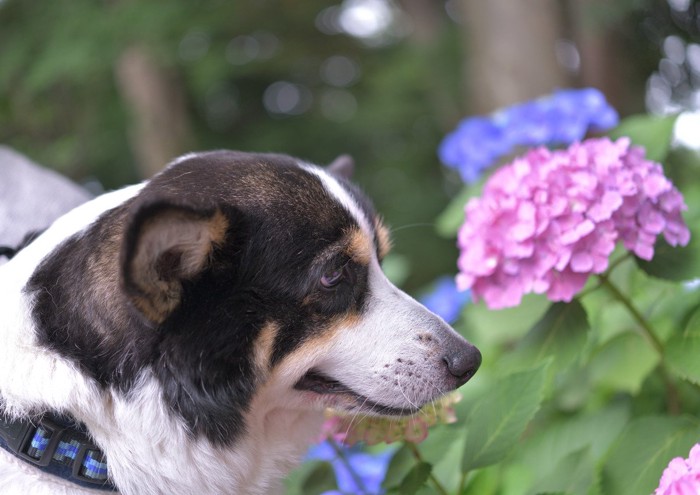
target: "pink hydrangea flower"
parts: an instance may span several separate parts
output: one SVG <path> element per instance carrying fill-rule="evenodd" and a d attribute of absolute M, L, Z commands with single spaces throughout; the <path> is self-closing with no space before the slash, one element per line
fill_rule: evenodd
<path fill-rule="evenodd" d="M 453 392 L 426 406 L 413 416 L 399 418 L 349 415 L 329 410 L 327 418 L 322 428 L 321 439 L 331 438 L 347 445 L 352 445 L 361 442 L 371 446 L 382 442 L 389 443 L 405 440 L 415 443 L 421 443 L 428 435 L 428 428 L 436 424 L 450 424 L 456 421 L 454 406 L 461 399 L 461 395 L 457 392 Z"/>
<path fill-rule="evenodd" d="M 678 457 L 671 460 L 668 466 L 664 471 L 658 487 L 655 492 L 655 495 L 696 495 L 700 494 L 700 444 L 696 444 L 691 450 L 688 459 Z"/>
<path fill-rule="evenodd" d="M 607 270 L 609 257 L 618 241 L 639 257 L 649 261 L 653 257 L 656 238 L 661 233 L 670 245 L 686 245 L 691 235 L 680 214 L 687 208 L 681 194 L 665 176 L 659 164 L 645 159 L 643 148 L 630 146 L 629 138 L 621 138 L 614 142 L 606 137 L 575 143 L 565 150 L 535 149 L 498 170 L 487 182 L 481 197 L 471 199 L 465 207 L 466 219 L 458 234 L 459 255 L 457 284 L 461 291 L 471 288 L 474 300 L 483 300 L 492 309 L 516 306 L 526 292 L 543 293 L 552 301 L 570 301 L 592 275 Z"/>

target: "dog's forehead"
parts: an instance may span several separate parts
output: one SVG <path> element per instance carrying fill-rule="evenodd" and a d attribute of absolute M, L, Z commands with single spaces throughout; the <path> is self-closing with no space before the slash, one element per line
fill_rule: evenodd
<path fill-rule="evenodd" d="M 352 185 L 321 168 L 286 155 L 245 153 L 229 151 L 218 151 L 187 155 L 175 161 L 164 171 L 153 179 L 147 188 L 162 194 L 177 196 L 185 194 L 193 201 L 211 205 L 212 200 L 217 204 L 230 205 L 266 219 L 272 218 L 279 222 L 314 224 L 329 226 L 340 223 L 352 223 L 371 236 L 374 232 L 375 213 L 371 202 Z"/>

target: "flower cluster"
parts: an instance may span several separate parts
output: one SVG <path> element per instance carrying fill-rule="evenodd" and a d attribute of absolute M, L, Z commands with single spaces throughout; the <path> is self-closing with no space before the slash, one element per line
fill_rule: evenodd
<path fill-rule="evenodd" d="M 453 392 L 432 403 L 427 405 L 416 414 L 408 417 L 382 417 L 366 416 L 359 418 L 354 415 L 339 414 L 334 411 L 329 411 L 329 416 L 323 427 L 322 438 L 330 438 L 348 445 L 353 445 L 359 442 L 369 445 L 374 445 L 382 442 L 389 443 L 404 440 L 415 443 L 422 442 L 427 436 L 429 427 L 439 423 L 446 424 L 454 423 L 456 419 L 454 406 L 461 398 L 458 392 Z"/>
<path fill-rule="evenodd" d="M 443 276 L 437 280 L 433 289 L 430 293 L 421 298 L 421 303 L 432 312 L 438 315 L 450 324 L 456 321 L 462 308 L 470 299 L 470 295 L 468 291 L 460 291 L 456 286 L 454 277 L 450 276 Z"/>
<path fill-rule="evenodd" d="M 574 89 L 556 91 L 552 95 L 506 108 L 488 116 L 480 116 L 468 118 L 462 121 L 454 131 L 446 136 L 439 148 L 438 153 L 441 160 L 445 165 L 459 170 L 464 181 L 468 183 L 476 181 L 484 170 L 499 158 L 511 153 L 519 146 L 536 146 L 546 144 L 568 144 L 584 138 L 589 129 L 600 131 L 610 129 L 618 124 L 618 114 L 606 101 L 602 93 L 592 88 L 578 90 Z"/>
<path fill-rule="evenodd" d="M 668 466 L 664 471 L 658 487 L 655 492 L 655 495 L 695 495 L 700 494 L 700 444 L 696 444 L 690 451 L 688 459 L 684 459 L 679 457 L 671 460 Z"/>
<path fill-rule="evenodd" d="M 644 149 L 630 146 L 628 137 L 611 142 L 607 137 L 572 144 L 568 149 L 552 151 L 543 148 L 535 149 L 498 170 L 485 185 L 482 197 L 470 200 L 466 206 L 466 219 L 458 234 L 458 243 L 461 251 L 458 262 L 457 286 L 462 290 L 471 288 L 474 300 L 483 299 L 491 309 L 518 305 L 524 293 L 546 293 L 551 301 L 570 301 L 583 286 L 590 274 L 600 274 L 607 269 L 609 256 L 618 240 L 638 257 L 648 260 L 652 258 L 657 235 L 662 234 L 670 245 L 687 245 L 690 234 L 679 212 L 686 209 L 682 195 L 664 175 L 660 164 L 644 159 Z"/>

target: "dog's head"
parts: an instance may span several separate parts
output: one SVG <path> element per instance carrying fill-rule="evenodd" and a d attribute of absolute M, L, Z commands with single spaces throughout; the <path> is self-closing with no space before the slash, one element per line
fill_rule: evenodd
<path fill-rule="evenodd" d="M 218 442 L 228 442 L 245 427 L 245 418 L 262 389 L 288 407 L 322 409 L 329 406 L 347 411 L 389 415 L 408 414 L 469 380 L 480 365 L 480 352 L 440 319 L 393 285 L 382 272 L 381 263 L 390 245 L 388 232 L 366 197 L 348 181 L 347 171 L 351 164 L 346 158 L 324 169 L 281 155 L 257 155 L 222 151 L 190 155 L 175 162 L 119 207 L 106 212 L 87 231 L 70 239 L 35 274 L 29 288 L 36 290 L 35 310 L 42 342 L 78 361 L 99 383 L 127 390 L 137 385 L 139 373 L 147 368 L 160 383 L 165 401 L 186 420 L 192 431 Z"/>

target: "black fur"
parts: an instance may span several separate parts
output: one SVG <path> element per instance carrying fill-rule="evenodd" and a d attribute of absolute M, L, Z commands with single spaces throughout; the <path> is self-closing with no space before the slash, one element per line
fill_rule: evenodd
<path fill-rule="evenodd" d="M 77 362 L 83 371 L 104 387 L 113 386 L 127 394 L 135 385 L 142 370 L 150 367 L 163 387 L 165 401 L 186 420 L 192 432 L 220 444 L 232 442 L 244 428 L 243 417 L 257 386 L 252 360 L 254 343 L 264 325 L 274 323 L 280 328 L 273 346 L 272 366 L 308 339 L 348 313 L 362 313 L 367 289 L 367 268 L 344 255 L 337 243 L 350 228 L 357 227 L 353 218 L 326 191 L 318 178 L 299 168 L 293 159 L 279 155 L 253 155 L 231 152 L 212 152 L 184 161 L 161 172 L 132 200 L 104 214 L 99 221 L 61 245 L 40 265 L 26 288 L 34 294 L 34 312 L 40 344 Z M 154 325 L 131 304 L 123 275 L 141 223 L 153 212 L 153 204 L 179 206 L 206 216 L 217 210 L 225 215 L 229 224 L 224 243 L 216 247 L 203 273 L 182 282 L 182 298 L 178 307 L 160 324 Z M 327 290 L 318 283 L 324 273 L 345 265 L 351 279 Z M 371 205 L 355 187 L 350 190 L 372 220 L 374 213 Z M 93 284 L 108 282 L 111 298 L 100 298 Z"/>

